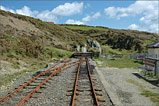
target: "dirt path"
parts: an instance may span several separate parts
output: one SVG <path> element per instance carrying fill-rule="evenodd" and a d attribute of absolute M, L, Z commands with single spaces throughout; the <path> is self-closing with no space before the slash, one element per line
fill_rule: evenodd
<path fill-rule="evenodd" d="M 144 91 L 142 90 L 147 90 L 158 93 L 159 92 L 157 87 L 149 83 L 142 79 L 140 79 L 133 74 L 138 71 L 134 69 L 128 69 L 108 68 L 96 68 L 102 82 L 104 86 L 110 97 L 114 103 L 115 105 L 119 106 L 123 105 L 128 106 L 155 106 L 155 105 L 149 98 L 142 95 L 140 94 Z"/>

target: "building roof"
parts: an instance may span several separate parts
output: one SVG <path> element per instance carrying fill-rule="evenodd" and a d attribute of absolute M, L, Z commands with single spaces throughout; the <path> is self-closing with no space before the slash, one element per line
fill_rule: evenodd
<path fill-rule="evenodd" d="M 149 48 L 159 48 L 159 42 L 156 42 L 147 46 Z"/>

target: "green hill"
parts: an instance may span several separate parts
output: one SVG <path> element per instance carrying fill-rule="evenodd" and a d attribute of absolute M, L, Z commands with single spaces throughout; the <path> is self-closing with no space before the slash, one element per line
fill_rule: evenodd
<path fill-rule="evenodd" d="M 107 46 L 108 46 L 115 50 L 116 49 L 118 49 L 118 51 L 122 51 L 126 50 L 131 52 L 146 52 L 146 47 L 147 45 L 157 41 L 159 41 L 159 35 L 154 33 L 140 31 L 132 30 L 127 30 L 113 29 L 105 27 L 95 26 L 78 25 L 74 25 L 62 24 L 60 25 L 65 28 L 70 29 L 75 32 L 77 32 L 82 35 L 85 36 L 90 39 L 94 39 L 98 41 L 101 45 L 107 48 Z"/>

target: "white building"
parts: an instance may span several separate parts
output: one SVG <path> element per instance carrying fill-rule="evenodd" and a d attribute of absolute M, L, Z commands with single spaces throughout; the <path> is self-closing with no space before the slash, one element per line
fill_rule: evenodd
<path fill-rule="evenodd" d="M 144 60 L 144 66 L 140 67 L 139 66 L 139 71 L 142 70 L 150 72 L 152 72 L 155 76 L 159 74 L 159 42 L 155 42 L 157 43 L 154 43 L 150 45 L 147 46 L 148 50 L 148 53 Z"/>
<path fill-rule="evenodd" d="M 159 74 L 159 42 L 155 42 L 157 43 L 154 43 L 150 45 L 147 46 L 148 50 L 148 55 L 146 59 L 144 60 L 148 59 L 147 60 L 145 64 L 145 68 L 146 67 L 153 70 L 154 75 L 155 75 Z"/>
<path fill-rule="evenodd" d="M 159 59 L 159 42 L 155 42 L 157 43 L 154 43 L 150 45 L 147 46 L 148 50 L 148 58 Z"/>

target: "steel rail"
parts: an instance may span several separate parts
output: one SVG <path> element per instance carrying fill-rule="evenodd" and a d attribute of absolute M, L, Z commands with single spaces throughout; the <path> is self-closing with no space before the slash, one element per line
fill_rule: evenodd
<path fill-rule="evenodd" d="M 98 98 L 97 97 L 93 83 L 91 76 L 90 67 L 88 60 L 88 58 L 86 58 L 87 69 L 88 71 L 89 78 L 91 85 L 91 90 L 92 90 L 95 101 L 96 106 L 99 106 Z"/>
<path fill-rule="evenodd" d="M 28 101 L 29 98 L 40 89 L 40 87 L 44 84 L 53 76 L 60 72 L 72 67 L 79 63 L 80 62 L 78 62 L 74 63 L 74 64 L 67 67 L 63 69 L 60 67 L 59 67 L 57 71 L 54 72 L 50 75 L 42 82 L 33 90 L 19 102 L 16 106 L 21 106 L 22 105 L 27 101 Z"/>
<path fill-rule="evenodd" d="M 94 100 L 94 104 L 97 106 L 99 106 L 98 98 L 97 98 L 94 87 L 93 82 L 91 77 L 90 68 L 88 60 L 88 58 L 86 58 L 86 63 L 88 74 L 89 80 L 91 85 L 91 89 Z M 79 63 L 77 72 L 76 76 L 75 83 L 73 91 L 73 95 L 71 103 L 71 106 L 75 106 L 76 99 L 77 91 L 78 82 L 80 69 L 81 61 Z"/>
<path fill-rule="evenodd" d="M 46 73 L 56 70 L 56 69 L 52 69 L 53 68 L 59 64 L 63 62 L 66 60 L 66 58 L 60 61 L 53 66 L 48 69 L 47 70 L 37 75 L 38 75 L 33 78 L 27 82 L 13 91 L 6 96 L 0 100 L 0 103 L 4 102 L 15 93 L 19 91 L 26 87 L 24 88 L 42 75 L 45 75 Z M 66 62 L 69 62 L 70 61 L 70 59 L 67 61 Z M 52 69 L 52 70 L 51 70 Z"/>
<path fill-rule="evenodd" d="M 78 84 L 78 80 L 79 76 L 80 66 L 82 62 L 80 58 L 80 61 L 78 65 L 78 70 L 76 76 L 75 83 L 73 91 L 74 91 L 73 94 L 72 102 L 72 106 L 75 106 L 76 94 Z"/>

